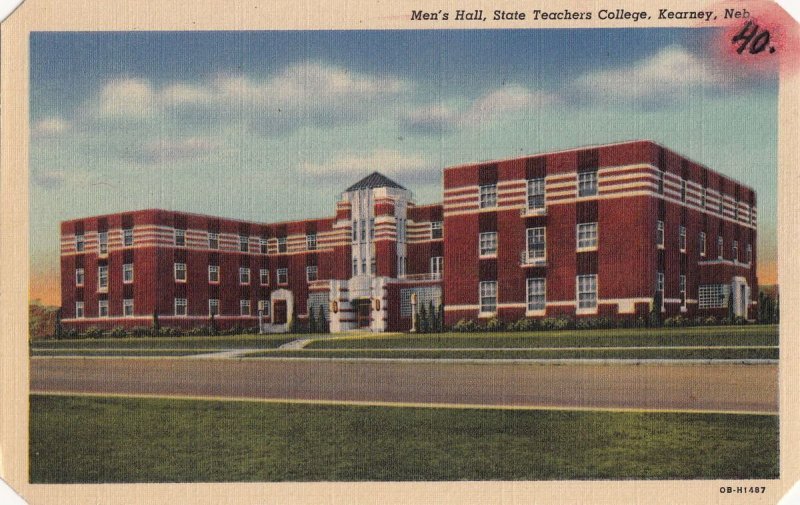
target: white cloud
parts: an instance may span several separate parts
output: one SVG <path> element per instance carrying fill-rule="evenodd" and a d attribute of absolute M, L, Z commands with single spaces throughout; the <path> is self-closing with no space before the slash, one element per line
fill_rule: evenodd
<path fill-rule="evenodd" d="M 396 150 L 379 149 L 368 152 L 351 152 L 341 153 L 336 157 L 324 162 L 303 162 L 298 166 L 304 172 L 323 177 L 346 177 L 351 178 L 355 175 L 366 175 L 374 171 L 378 171 L 388 176 L 401 177 L 425 177 L 433 173 L 438 175 L 433 162 L 415 154 L 405 154 Z"/>
<path fill-rule="evenodd" d="M 711 63 L 691 53 L 681 46 L 674 45 L 667 47 L 647 58 L 639 61 L 627 67 L 586 73 L 575 80 L 573 85 L 576 90 L 587 95 L 600 98 L 659 102 L 668 101 L 677 98 L 689 89 L 698 87 L 722 89 L 731 85 L 732 78 L 727 74 L 714 67 Z"/>
<path fill-rule="evenodd" d="M 33 124 L 31 131 L 32 135 L 37 138 L 57 136 L 68 131 L 71 127 L 71 123 L 60 117 L 55 116 L 42 119 Z"/>
<path fill-rule="evenodd" d="M 131 78 L 122 78 L 106 82 L 97 100 L 97 113 L 100 117 L 109 118 L 142 118 L 153 114 L 156 100 L 156 94 L 151 83 L 147 79 Z"/>
<path fill-rule="evenodd" d="M 216 146 L 212 140 L 202 137 L 189 137 L 178 139 L 162 138 L 136 145 L 122 152 L 121 156 L 141 164 L 171 163 L 183 160 L 195 160 L 209 155 Z"/>

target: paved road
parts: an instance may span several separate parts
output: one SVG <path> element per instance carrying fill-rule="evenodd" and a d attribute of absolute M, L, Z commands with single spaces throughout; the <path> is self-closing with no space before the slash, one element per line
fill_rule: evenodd
<path fill-rule="evenodd" d="M 353 362 L 319 361 L 206 360 L 127 358 L 35 358 L 31 359 L 31 392 L 114 393 L 340 401 L 455 404 L 502 406 L 528 406 L 768 412 L 778 412 L 777 365 L 749 365 L 727 364 L 703 365 L 569 365 Z"/>

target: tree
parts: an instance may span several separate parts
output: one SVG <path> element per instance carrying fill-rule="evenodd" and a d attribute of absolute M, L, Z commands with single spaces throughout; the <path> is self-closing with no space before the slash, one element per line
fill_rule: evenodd
<path fill-rule="evenodd" d="M 418 319 L 417 324 L 419 333 L 427 333 L 429 328 L 428 318 L 424 304 L 420 304 L 420 308 L 418 314 Z"/>
<path fill-rule="evenodd" d="M 153 334 L 157 336 L 160 331 L 160 327 L 159 318 L 157 310 L 154 310 L 153 315 Z"/>
<path fill-rule="evenodd" d="M 318 333 L 318 326 L 314 311 L 313 305 L 312 307 L 310 307 L 308 312 L 309 316 L 308 321 L 308 329 L 309 333 Z"/>
<path fill-rule="evenodd" d="M 661 326 L 662 322 L 662 316 L 661 311 L 663 304 L 663 296 L 660 290 L 657 290 L 655 293 L 649 316 L 649 325 L 656 327 Z"/>
<path fill-rule="evenodd" d="M 438 314 L 435 310 L 434 305 L 432 300 L 428 303 L 429 327 L 429 331 L 432 332 L 438 331 Z"/>
<path fill-rule="evenodd" d="M 62 315 L 62 309 L 58 308 L 56 312 L 55 325 L 55 339 L 59 340 L 63 338 L 63 329 L 61 321 Z"/>
<path fill-rule="evenodd" d="M 322 305 L 318 305 L 318 313 L 317 322 L 319 329 L 319 333 L 329 333 L 329 329 L 328 322 L 325 316 L 324 310 Z"/>

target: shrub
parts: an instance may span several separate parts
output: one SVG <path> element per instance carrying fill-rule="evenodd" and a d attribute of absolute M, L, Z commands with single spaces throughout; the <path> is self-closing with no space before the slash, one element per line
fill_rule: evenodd
<path fill-rule="evenodd" d="M 718 323 L 718 321 L 716 317 L 714 316 L 707 316 L 709 317 L 705 318 L 704 323 L 706 325 L 717 325 Z"/>
<path fill-rule="evenodd" d="M 135 337 L 141 337 L 148 336 L 152 334 L 152 328 L 144 326 L 137 326 L 129 329 L 129 335 Z"/>
<path fill-rule="evenodd" d="M 123 337 L 127 336 L 128 333 L 125 328 L 124 328 L 120 326 L 116 326 L 107 332 L 106 334 L 108 337 L 117 338 Z"/>
<path fill-rule="evenodd" d="M 160 336 L 173 337 L 181 336 L 184 333 L 179 328 L 171 327 L 161 327 L 159 334 Z"/>
<path fill-rule="evenodd" d="M 103 331 L 100 329 L 96 327 L 88 327 L 83 334 L 83 337 L 88 338 L 99 338 L 103 336 Z"/>
<path fill-rule="evenodd" d="M 64 329 L 62 332 L 62 338 L 67 339 L 73 339 L 78 337 L 78 333 L 76 329 L 74 328 L 70 328 L 68 329 Z"/>
<path fill-rule="evenodd" d="M 512 323 L 507 327 L 511 331 L 529 331 L 535 329 L 536 325 L 535 321 L 523 317 Z"/>
<path fill-rule="evenodd" d="M 486 331 L 501 331 L 504 327 L 504 323 L 496 317 L 492 317 L 492 318 L 488 320 L 485 327 Z"/>
<path fill-rule="evenodd" d="M 560 317 L 556 318 L 552 317 L 546 317 L 541 322 L 541 328 L 544 330 L 562 330 L 570 328 L 573 324 L 571 319 L 567 317 Z"/>
<path fill-rule="evenodd" d="M 478 326 L 474 320 L 461 319 L 453 326 L 452 330 L 456 332 L 473 332 L 477 330 Z"/>

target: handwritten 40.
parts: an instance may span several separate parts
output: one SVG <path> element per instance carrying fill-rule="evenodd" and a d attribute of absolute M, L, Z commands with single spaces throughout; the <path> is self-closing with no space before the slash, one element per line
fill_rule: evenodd
<path fill-rule="evenodd" d="M 759 34 L 759 26 L 751 21 L 747 21 L 747 23 L 742 27 L 741 31 L 732 37 L 731 42 L 734 44 L 741 42 L 739 46 L 736 50 L 737 54 L 742 54 L 747 47 L 750 54 L 758 54 L 768 49 L 769 53 L 773 53 L 777 50 L 773 46 L 769 45 L 770 39 L 770 33 L 766 30 L 762 30 Z"/>

